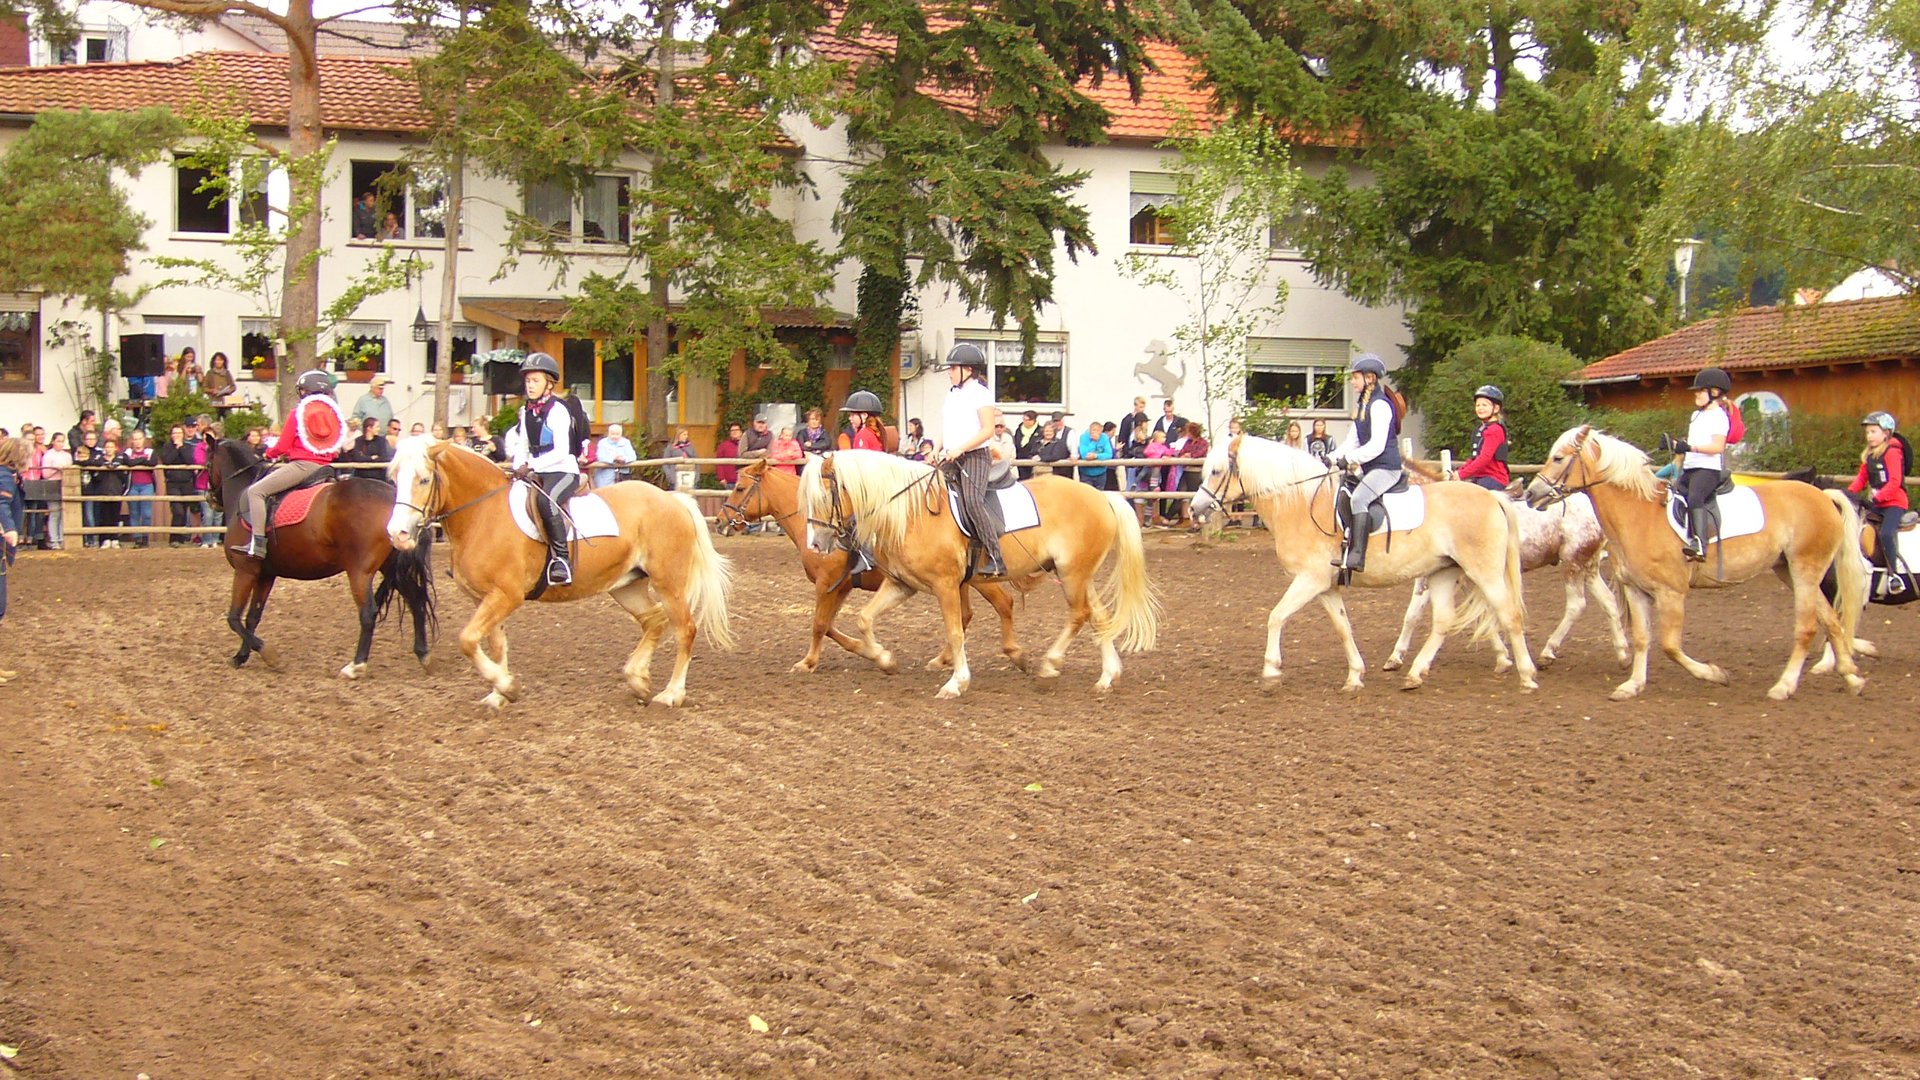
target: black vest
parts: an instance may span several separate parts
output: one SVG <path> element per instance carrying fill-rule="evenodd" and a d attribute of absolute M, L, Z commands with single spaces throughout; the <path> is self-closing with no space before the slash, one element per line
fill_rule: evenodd
<path fill-rule="evenodd" d="M 1486 430 L 1490 427 L 1497 425 L 1501 427 L 1504 435 L 1505 431 L 1504 424 L 1499 421 L 1491 421 L 1478 428 L 1473 437 L 1470 449 L 1469 459 L 1477 459 L 1481 451 Z M 1503 439 L 1499 448 L 1495 451 L 1494 460 L 1504 464 L 1508 459 L 1508 450 L 1511 440 Z"/>
<path fill-rule="evenodd" d="M 1375 399 L 1388 405 L 1390 415 L 1384 448 L 1378 456 L 1363 466 L 1367 469 L 1399 470 L 1404 468 L 1398 445 L 1398 436 L 1400 417 L 1394 406 L 1392 397 L 1381 390 Z M 1363 446 L 1372 440 L 1371 423 L 1371 400 L 1355 421 L 1356 439 Z"/>

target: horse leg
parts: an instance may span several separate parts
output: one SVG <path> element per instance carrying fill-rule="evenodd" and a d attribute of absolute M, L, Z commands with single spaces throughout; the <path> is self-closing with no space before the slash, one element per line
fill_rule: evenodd
<path fill-rule="evenodd" d="M 874 635 L 873 628 L 880 616 L 913 594 L 911 590 L 889 578 L 884 580 L 878 592 L 856 615 L 856 624 L 860 631 L 862 648 L 856 651 L 874 662 L 883 672 L 891 674 L 897 670 L 897 662 L 889 650 L 880 645 Z"/>
<path fill-rule="evenodd" d="M 1630 651 L 1626 635 L 1622 625 L 1621 610 L 1613 589 L 1601 574 L 1597 559 L 1587 567 L 1583 577 L 1586 587 L 1606 615 L 1617 661 L 1623 667 L 1630 662 Z"/>
<path fill-rule="evenodd" d="M 1391 671 L 1400 668 L 1404 662 L 1405 653 L 1410 644 L 1417 622 L 1428 606 L 1428 581 L 1426 577 L 1416 579 L 1403 620 L 1401 631 L 1389 657 L 1382 665 L 1382 670 Z"/>
<path fill-rule="evenodd" d="M 1068 618 L 1061 632 L 1042 659 L 1035 675 L 1042 678 L 1053 678 L 1058 676 L 1067 650 L 1075 636 L 1093 615 L 1088 576 L 1063 571 L 1061 580 L 1068 608 Z M 1111 680 L 1103 652 L 1103 673 L 1098 688 L 1103 691 L 1110 688 Z M 1116 650 L 1113 664 L 1117 670 L 1118 662 Z M 1105 621 L 1103 610 L 1101 626 Z"/>
<path fill-rule="evenodd" d="M 1622 592 L 1626 602 L 1632 651 L 1629 677 L 1611 692 L 1610 700 L 1625 701 L 1637 696 L 1646 688 L 1650 643 L 1651 597 L 1643 590 L 1633 585 L 1623 585 Z"/>
<path fill-rule="evenodd" d="M 961 586 L 955 581 L 942 583 L 936 591 L 946 628 L 948 644 L 954 663 L 953 674 L 936 695 L 940 699 L 953 699 L 962 695 L 970 686 L 970 672 L 965 653 L 965 626 L 963 612 L 965 602 Z M 875 605 L 869 604 L 869 611 Z"/>
<path fill-rule="evenodd" d="M 824 641 L 828 636 L 848 651 L 858 653 L 858 648 L 833 628 L 833 621 L 848 594 L 845 588 L 836 589 L 826 582 L 816 582 L 816 595 L 812 621 L 810 645 L 806 654 L 789 669 L 791 673 L 811 673 L 816 670 Z"/>
<path fill-rule="evenodd" d="M 1402 688 L 1410 690 L 1422 686 L 1434 659 L 1445 640 L 1446 629 L 1451 627 L 1457 617 L 1455 597 L 1460 578 L 1459 571 L 1450 569 L 1436 573 L 1429 578 L 1429 590 L 1433 611 L 1432 623 L 1427 637 L 1403 679 Z"/>
<path fill-rule="evenodd" d="M 1280 600 L 1270 612 L 1268 623 L 1268 637 L 1262 674 L 1264 689 L 1271 691 L 1280 685 L 1282 677 L 1282 631 L 1288 618 L 1313 598 L 1327 591 L 1331 583 L 1329 579 L 1303 573 L 1295 576 Z M 1352 663 L 1358 648 L 1353 646 L 1349 656 L 1348 688 L 1359 688 L 1360 676 L 1353 671 Z M 1340 625 L 1340 618 L 1335 617 L 1336 628 Z"/>
<path fill-rule="evenodd" d="M 260 620 L 273 579 L 263 577 L 257 565 L 236 572 L 231 590 L 228 626 L 241 640 L 240 650 L 229 661 L 236 668 L 246 663 L 251 653 L 258 652 L 269 669 L 278 669 L 278 656 L 254 632 Z"/>
<path fill-rule="evenodd" d="M 1342 688 L 1346 691 L 1357 691 L 1363 687 L 1364 661 L 1353 635 L 1350 618 L 1346 609 L 1343 596 L 1338 590 L 1329 589 L 1319 595 L 1319 599 L 1330 620 L 1342 645 L 1348 664 L 1348 679 Z"/>
<path fill-rule="evenodd" d="M 407 600 L 414 627 L 414 653 L 423 671 L 432 672 L 428 634 L 428 619 L 427 600 L 424 595 Z"/>
<path fill-rule="evenodd" d="M 505 620 L 523 601 L 522 597 L 509 592 L 493 591 L 485 596 L 460 634 L 460 650 L 474 665 L 477 671 L 493 688 L 481 702 L 496 713 L 519 694 L 507 665 L 505 634 L 499 628 Z M 499 658 L 489 656 L 482 643 L 494 645 Z"/>
<path fill-rule="evenodd" d="M 351 568 L 348 573 L 350 590 L 356 601 L 360 619 L 360 633 L 354 659 L 340 670 L 340 676 L 349 679 L 356 679 L 365 672 L 375 628 L 377 613 L 375 605 L 372 574 L 361 568 Z"/>
<path fill-rule="evenodd" d="M 657 601 L 647 581 L 642 579 L 608 593 L 633 618 L 642 633 L 622 670 L 631 692 L 643 702 L 651 701 L 652 693 L 650 667 L 653 654 L 663 636 L 668 621 L 666 612 Z"/>
<path fill-rule="evenodd" d="M 992 605 L 999 618 L 1003 653 L 1016 669 L 1024 672 L 1029 670 L 1027 661 L 1017 639 L 1014 622 L 1014 591 L 1006 586 L 990 585 L 977 590 Z"/>
<path fill-rule="evenodd" d="M 263 574 L 257 580 L 248 610 L 245 624 L 247 632 L 254 640 L 254 647 L 270 670 L 277 670 L 279 666 L 279 657 L 276 650 L 257 637 L 256 630 L 262 620 L 268 599 L 277 579 L 270 575 Z"/>
<path fill-rule="evenodd" d="M 1801 669 L 1815 634 L 1823 628 L 1827 635 L 1827 650 L 1835 655 L 1835 661 L 1849 688 L 1858 694 L 1864 687 L 1864 680 L 1859 675 L 1850 650 L 1835 650 L 1832 643 L 1840 639 L 1842 629 L 1837 612 L 1821 593 L 1817 582 L 1805 567 L 1796 567 L 1792 578 L 1795 600 L 1795 646 L 1780 677 L 1767 694 L 1772 700 L 1785 700 L 1797 691 Z"/>
<path fill-rule="evenodd" d="M 932 671 L 951 669 L 952 657 L 950 647 L 943 646 L 941 652 L 927 662 L 926 669 Z M 959 591 L 963 631 L 970 627 L 973 614 L 967 588 L 963 586 Z"/>
<path fill-rule="evenodd" d="M 1685 594 L 1677 590 L 1660 592 L 1655 598 L 1656 611 L 1659 621 L 1658 631 L 1663 652 L 1698 679 L 1720 685 L 1728 685 L 1730 680 L 1725 671 L 1717 665 L 1701 662 L 1685 652 L 1682 646 Z M 1813 630 L 1809 627 L 1806 632 L 1809 642 Z M 1804 660 L 1804 646 L 1799 651 Z"/>
<path fill-rule="evenodd" d="M 1539 658 L 1539 665 L 1543 668 L 1550 666 L 1557 658 L 1558 651 L 1587 605 L 1586 574 L 1581 571 L 1570 570 L 1563 578 L 1564 596 L 1564 613 L 1548 640 Z"/>

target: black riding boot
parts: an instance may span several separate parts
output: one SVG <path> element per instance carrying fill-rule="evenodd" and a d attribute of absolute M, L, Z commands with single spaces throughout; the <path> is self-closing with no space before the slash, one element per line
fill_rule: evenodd
<path fill-rule="evenodd" d="M 1343 530 L 1343 542 L 1341 548 L 1330 561 L 1330 565 L 1337 568 L 1345 569 L 1348 565 L 1347 561 L 1356 542 L 1355 524 L 1350 520 Z"/>
<path fill-rule="evenodd" d="M 572 580 L 566 524 L 558 507 L 551 499 L 539 499 L 542 521 L 546 533 L 549 558 L 545 574 L 548 585 L 553 586 L 571 585 Z"/>
<path fill-rule="evenodd" d="M 1683 552 L 1686 561 L 1704 562 L 1705 556 L 1706 537 L 1710 526 L 1708 509 L 1688 507 L 1688 522 L 1689 538 Z"/>
<path fill-rule="evenodd" d="M 1371 531 L 1365 527 L 1356 527 L 1352 534 L 1353 537 L 1345 564 L 1346 569 L 1354 573 L 1364 572 Z M 1359 523 L 1363 526 L 1370 523 Z"/>

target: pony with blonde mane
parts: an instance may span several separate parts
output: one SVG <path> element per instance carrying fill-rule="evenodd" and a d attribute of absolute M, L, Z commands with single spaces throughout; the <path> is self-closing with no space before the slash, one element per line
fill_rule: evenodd
<path fill-rule="evenodd" d="M 917 591 L 932 592 L 940 602 L 954 672 L 936 696 L 958 698 L 972 681 L 965 653 L 963 588 L 968 582 L 969 543 L 950 512 L 946 482 L 936 470 L 924 464 L 873 451 L 845 450 L 809 459 L 801 478 L 801 506 L 808 522 L 808 547 L 823 555 L 848 538 L 869 549 L 887 581 L 859 615 L 861 627 L 870 627 L 881 614 Z M 1133 652 L 1154 648 L 1159 608 L 1145 570 L 1144 548 L 1138 520 L 1122 498 L 1061 477 L 1043 476 L 1022 482 L 1036 502 L 1041 524 L 1005 534 L 1000 545 L 1009 580 L 1050 571 L 1061 583 L 1068 606 L 1068 622 L 1034 671 L 1041 678 L 1056 677 L 1069 645 L 1082 627 L 1091 622 L 1103 661 L 1096 688 L 1105 692 L 1123 669 L 1115 645 Z M 1103 590 L 1093 588 L 1094 576 L 1112 553 L 1116 565 Z"/>
<path fill-rule="evenodd" d="M 677 650 L 671 681 L 649 703 L 672 707 L 682 704 L 696 631 L 723 648 L 733 647 L 726 606 L 731 574 L 729 562 L 714 549 L 706 522 L 694 500 L 636 480 L 593 490 L 609 505 L 620 534 L 577 541 L 572 584 L 547 588 L 537 596 L 541 602 L 567 602 L 607 593 L 638 623 L 642 635 L 623 669 L 634 695 L 649 700 L 652 656 L 669 624 L 675 631 Z M 461 649 L 493 688 L 482 703 L 496 712 L 521 695 L 518 679 L 508 671 L 508 646 L 502 624 L 535 590 L 547 562 L 544 542 L 527 537 L 512 519 L 508 496 L 513 483 L 492 461 L 458 445 L 415 435 L 400 441 L 388 472 L 396 485 L 396 501 L 386 530 L 395 549 L 410 550 L 436 522 L 446 531 L 453 578 L 477 601 L 475 612 L 460 634 Z"/>
<path fill-rule="evenodd" d="M 1426 577 L 1434 614 L 1433 627 L 1402 682 L 1408 690 L 1422 685 L 1446 633 L 1460 625 L 1472 625 L 1476 637 L 1504 635 L 1514 654 L 1524 690 L 1537 689 L 1536 668 L 1526 643 L 1518 512 L 1508 500 L 1476 485 L 1455 481 L 1425 486 L 1425 519 L 1413 529 L 1392 531 L 1369 556 L 1365 570 L 1351 577 L 1352 585 L 1388 588 Z M 1212 449 L 1206 461 L 1201 491 L 1193 502 L 1196 516 L 1245 498 L 1252 501 L 1272 534 L 1278 561 L 1293 580 L 1269 615 L 1263 678 L 1266 689 L 1278 687 L 1282 676 L 1282 631 L 1287 620 L 1310 600 L 1319 599 L 1339 635 L 1349 666 L 1344 690 L 1360 690 L 1366 672 L 1331 562 L 1339 553 L 1341 538 L 1335 517 L 1334 498 L 1338 476 L 1316 457 L 1275 441 L 1244 434 Z M 1463 576 L 1473 587 L 1457 599 Z"/>
<path fill-rule="evenodd" d="M 1866 574 L 1851 550 L 1859 518 L 1845 494 L 1791 482 L 1753 486 L 1763 509 L 1765 523 L 1759 532 L 1712 543 L 1705 562 L 1689 562 L 1667 520 L 1666 487 L 1658 482 L 1643 451 L 1585 425 L 1569 429 L 1556 440 L 1547 463 L 1527 489 L 1529 503 L 1539 508 L 1583 492 L 1589 496 L 1608 540 L 1616 583 L 1627 599 L 1633 655 L 1631 675 L 1610 694 L 1615 701 L 1634 698 L 1645 689 L 1651 629 L 1657 616 L 1662 651 L 1697 678 L 1721 685 L 1731 682 L 1723 668 L 1694 659 L 1681 648 L 1687 590 L 1740 584 L 1772 569 L 1794 590 L 1796 636 L 1787 664 L 1767 696 L 1783 701 L 1797 690 L 1803 664 L 1816 633 L 1823 628 L 1836 648 L 1838 668 L 1855 694 L 1865 686 L 1854 661 L 1854 628 L 1867 588 Z M 1821 595 L 1820 582 L 1831 566 L 1838 584 L 1838 610 Z"/>

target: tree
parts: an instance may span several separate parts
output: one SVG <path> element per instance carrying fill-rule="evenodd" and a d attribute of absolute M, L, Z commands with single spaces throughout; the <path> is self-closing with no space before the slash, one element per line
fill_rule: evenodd
<path fill-rule="evenodd" d="M 1287 290 L 1270 272 L 1271 229 L 1288 215 L 1299 179 L 1283 141 L 1261 125 L 1231 119 L 1198 136 L 1188 127 L 1164 146 L 1179 152 L 1163 166 L 1175 177 L 1176 195 L 1156 213 L 1170 225 L 1173 242 L 1164 254 L 1129 253 L 1121 263 L 1123 272 L 1140 283 L 1168 290 L 1185 298 L 1189 319 L 1174 329 L 1175 352 L 1190 361 L 1189 370 L 1198 370 L 1207 411 L 1206 429 L 1216 430 L 1215 404 L 1224 400 L 1238 405 L 1244 398 L 1249 336 L 1281 312 Z"/>
<path fill-rule="evenodd" d="M 1657 193 L 1667 143 L 1655 115 L 1677 52 L 1713 32 L 1718 0 L 1683 0 L 1671 5 L 1602 5 L 1552 0 L 1384 0 L 1361 7 L 1326 0 L 1278 6 L 1241 2 L 1197 6 L 1188 24 L 1207 77 L 1227 106 L 1290 135 L 1339 145 L 1338 163 L 1302 189 L 1312 212 L 1294 217 L 1288 238 L 1304 252 L 1317 279 L 1370 303 L 1400 302 L 1409 306 L 1411 380 L 1416 390 L 1426 368 L 1464 342 L 1489 334 L 1520 334 L 1556 343 L 1583 357 L 1604 356 L 1658 331 L 1663 317 L 1645 298 L 1664 293 L 1662 274 L 1639 258 L 1640 220 Z"/>
<path fill-rule="evenodd" d="M 1504 416 L 1509 437 L 1510 462 L 1543 462 L 1555 438 L 1582 421 L 1583 409 L 1559 382 L 1583 363 L 1560 346 L 1513 336 L 1482 338 L 1457 348 L 1433 367 L 1426 386 L 1425 443 L 1433 448 L 1453 448 L 1458 464 L 1469 446 L 1478 423 L 1471 408 L 1475 391 L 1483 385 L 1498 385 L 1506 399 Z"/>
<path fill-rule="evenodd" d="M 1761 47 L 1716 53 L 1719 93 L 1704 96 L 1708 103 L 1690 128 L 1646 233 L 1648 262 L 1662 257 L 1658 239 L 1722 231 L 1741 254 L 1743 280 L 1784 265 L 1788 290 L 1803 286 L 1826 288 L 1861 267 L 1877 266 L 1909 293 L 1920 292 L 1920 122 L 1914 87 L 1920 83 L 1920 22 L 1913 4 L 1868 0 L 1808 0 L 1792 9 L 1772 3 L 1756 6 L 1747 38 L 1757 41 L 1772 19 L 1797 22 L 1795 59 Z"/>

